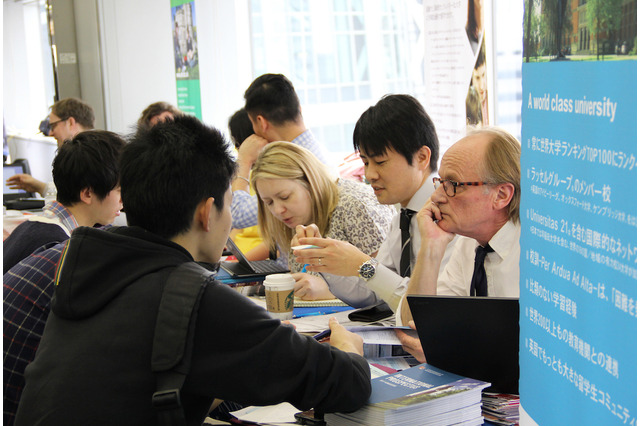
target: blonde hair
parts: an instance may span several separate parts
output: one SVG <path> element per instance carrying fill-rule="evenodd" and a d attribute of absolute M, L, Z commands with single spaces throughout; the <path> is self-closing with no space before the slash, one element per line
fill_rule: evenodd
<path fill-rule="evenodd" d="M 521 192 L 520 183 L 520 167 L 521 145 L 517 139 L 505 130 L 495 127 L 483 127 L 478 129 L 472 130 L 467 134 L 471 135 L 484 134 L 489 135 L 491 139 L 483 160 L 484 181 L 494 184 L 507 183 L 511 183 L 514 187 L 514 193 L 508 207 L 508 215 L 510 220 L 517 224 L 519 220 L 519 208 Z"/>
<path fill-rule="evenodd" d="M 311 223 L 316 223 L 322 236 L 328 229 L 331 215 L 337 205 L 339 196 L 336 179 L 329 171 L 309 150 L 288 142 L 272 142 L 266 146 L 258 158 L 252 169 L 251 176 L 251 186 L 257 194 L 256 183 L 258 179 L 288 179 L 297 181 L 305 187 L 309 193 L 311 200 Z M 282 222 L 273 216 L 258 194 L 258 223 L 261 236 L 272 252 L 278 246 L 283 250 L 289 251 L 291 240 L 295 234 L 295 230 L 288 227 Z"/>

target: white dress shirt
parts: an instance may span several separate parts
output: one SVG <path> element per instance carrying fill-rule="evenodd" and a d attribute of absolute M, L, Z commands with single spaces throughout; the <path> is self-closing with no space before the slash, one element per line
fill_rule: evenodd
<path fill-rule="evenodd" d="M 487 278 L 487 297 L 519 297 L 519 273 L 520 245 L 519 241 L 521 229 L 520 224 L 515 224 L 510 220 L 490 239 L 489 244 L 495 251 L 486 255 L 484 264 Z M 438 276 L 437 295 L 446 295 L 469 296 L 471 282 L 474 270 L 475 250 L 479 244 L 476 240 L 461 236 L 455 245 L 451 258 L 443 272 Z"/>
<path fill-rule="evenodd" d="M 367 286 L 390 306 L 392 310 L 396 311 L 407 289 L 409 277 L 403 277 L 399 274 L 402 243 L 399 213 L 396 213 L 391 223 L 387 237 L 380 247 L 376 258 L 379 262 L 374 276 L 367 282 Z M 435 173 L 428 177 L 411 199 L 406 207 L 417 212 L 421 209 L 434 191 L 432 179 Z M 413 269 L 416 259 L 416 255 L 419 251 L 421 243 L 420 232 L 415 214 L 411 219 L 411 238 L 412 250 L 410 263 Z M 440 267 L 440 273 L 446 264 L 452 251 L 453 241 L 448 246 Z"/>

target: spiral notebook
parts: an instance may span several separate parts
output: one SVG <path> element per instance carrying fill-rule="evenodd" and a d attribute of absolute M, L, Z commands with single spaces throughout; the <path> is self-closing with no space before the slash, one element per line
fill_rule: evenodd
<path fill-rule="evenodd" d="M 322 307 L 339 306 L 344 307 L 349 306 L 348 304 L 339 299 L 315 300 L 304 300 L 296 298 L 294 300 L 294 307 Z"/>

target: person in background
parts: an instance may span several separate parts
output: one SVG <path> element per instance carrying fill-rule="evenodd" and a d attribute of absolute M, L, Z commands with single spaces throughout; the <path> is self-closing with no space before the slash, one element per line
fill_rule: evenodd
<path fill-rule="evenodd" d="M 107 131 L 93 130 L 80 133 L 60 148 L 53 164 L 54 181 L 63 189 L 57 195 L 59 200 L 45 206 L 44 220 L 34 215 L 34 220 L 20 224 L 3 245 L 3 318 L 4 380 L 3 407 L 5 424 L 12 425 L 24 383 L 24 368 L 33 360 L 50 310 L 50 303 L 55 288 L 54 276 L 64 246 L 72 230 L 79 226 L 92 226 L 96 223 L 110 224 L 121 208 L 118 166 L 118 158 L 126 143 L 115 134 Z"/>
<path fill-rule="evenodd" d="M 231 184 L 236 168 L 221 132 L 205 125 L 193 116 L 185 115 L 136 133 L 124 150 L 120 162 L 122 196 L 129 226 L 103 230 L 85 227 L 77 229 L 69 241 L 56 277 L 55 295 L 35 360 L 26 368 L 26 381 L 16 417 L 16 425 L 51 424 L 85 424 L 88 419 L 98 419 L 103 424 L 158 425 L 165 415 L 183 416 L 186 425 L 201 425 L 216 398 L 248 405 L 271 405 L 286 401 L 304 411 L 313 407 L 320 412 L 353 411 L 365 404 L 371 392 L 370 369 L 362 355 L 362 339 L 340 326 L 335 318 L 328 323 L 332 331 L 329 345 L 322 344 L 274 318 L 248 298 L 215 280 L 215 275 L 195 262 L 214 263 L 219 260 L 231 226 Z M 155 393 L 168 373 L 185 376 L 179 384 L 172 384 L 168 392 Z M 172 349 L 167 361 L 153 359 L 155 345 Z M 181 272 L 178 286 L 169 276 Z M 189 310 L 169 309 L 178 306 L 193 307 Z M 196 296 L 197 304 L 185 305 Z"/>
<path fill-rule="evenodd" d="M 183 112 L 173 105 L 167 102 L 160 101 L 151 104 L 143 111 L 137 123 L 139 128 L 148 129 L 159 123 L 183 114 Z"/>
<path fill-rule="evenodd" d="M 278 249 L 283 256 L 289 257 L 291 244 L 297 226 L 315 224 L 319 235 L 348 242 L 366 254 L 374 256 L 385 237 L 395 211 L 392 206 L 379 204 L 370 186 L 363 183 L 337 178 L 309 151 L 299 146 L 284 142 L 273 142 L 266 147 L 256 161 L 251 174 L 252 185 L 258 195 L 258 223 L 263 240 L 270 243 L 272 251 Z M 354 279 L 328 274 L 312 274 L 303 272 L 303 266 L 290 257 L 289 266 L 296 280 L 295 295 L 306 300 L 339 298 L 354 307 L 368 306 L 378 301 L 375 293 Z"/>
<path fill-rule="evenodd" d="M 125 142 L 115 133 L 98 130 L 92 130 L 79 133 L 60 147 L 54 159 L 52 172 L 55 185 L 58 189 L 56 199 L 44 206 L 42 215 L 31 215 L 28 220 L 20 224 L 16 228 L 3 243 L 3 274 L 20 261 L 45 244 L 61 242 L 69 238 L 73 230 L 79 226 L 107 225 L 112 223 L 119 214 L 122 207 L 119 184 L 118 159 Z"/>
<path fill-rule="evenodd" d="M 324 164 L 329 165 L 328 155 L 324 147 L 317 142 L 310 131 L 306 128 L 301 111 L 300 103 L 292 83 L 283 74 L 264 74 L 253 81 L 245 93 L 245 108 L 253 127 L 255 134 L 245 139 L 238 151 L 237 163 L 238 169 L 237 175 L 232 184 L 233 197 L 232 208 L 233 227 L 240 229 L 256 225 L 258 221 L 257 198 L 249 193 L 250 171 L 258 156 L 267 143 L 275 141 L 286 141 L 303 147 L 309 150 Z"/>
<path fill-rule="evenodd" d="M 80 100 L 75 98 L 65 98 L 53 104 L 49 116 L 48 130 L 47 134 L 55 138 L 59 149 L 65 141 L 70 139 L 79 133 L 94 128 L 95 117 L 92 107 Z M 7 185 L 12 189 L 19 189 L 34 193 L 38 193 L 48 201 L 55 198 L 56 188 L 53 182 L 43 182 L 27 174 L 17 174 L 7 179 Z"/>
<path fill-rule="evenodd" d="M 256 225 L 240 229 L 232 229 L 230 236 L 248 260 L 263 260 L 270 257 L 269 249 L 263 242 L 258 230 L 258 226 Z M 243 106 L 228 119 L 228 126 L 232 141 L 238 151 L 243 142 L 248 138 L 254 134 L 253 126 L 246 111 Z M 273 252 L 273 258 L 277 258 L 277 253 Z M 251 190 L 250 194 L 255 197 L 255 193 Z M 284 259 L 280 262 L 285 265 Z"/>
<path fill-rule="evenodd" d="M 237 150 L 239 149 L 242 143 L 250 136 L 254 134 L 253 125 L 245 109 L 240 107 L 228 120 L 228 125 L 232 141 Z"/>
<path fill-rule="evenodd" d="M 389 231 L 376 256 L 365 253 L 347 242 L 329 238 L 321 238 L 312 227 L 299 227 L 297 234 L 299 244 L 314 244 L 320 249 L 295 250 L 296 262 L 308 264 L 307 271 L 331 274 L 358 278 L 395 312 L 406 290 L 420 245 L 418 225 L 415 214 L 424 204 L 434 190 L 432 181 L 437 165 L 439 153 L 439 143 L 434 124 L 420 103 L 412 96 L 401 94 L 385 95 L 378 103 L 365 111 L 356 124 L 354 132 L 354 149 L 359 150 L 365 166 L 365 177 L 370 183 L 379 203 L 389 205 L 400 204 L 401 209 L 392 220 Z M 437 265 L 436 273 L 443 266 Z M 448 260 L 446 255 L 443 264 Z"/>

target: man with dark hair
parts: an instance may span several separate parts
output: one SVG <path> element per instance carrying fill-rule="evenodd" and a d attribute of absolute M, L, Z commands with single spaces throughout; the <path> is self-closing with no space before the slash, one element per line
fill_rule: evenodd
<path fill-rule="evenodd" d="M 4 361 L 4 379 L 3 406 L 5 424 L 12 425 L 24 383 L 24 369 L 33 359 L 40 340 L 49 311 L 54 289 L 54 273 L 59 262 L 64 243 L 51 246 L 61 241 L 67 241 L 72 230 L 81 225 L 92 226 L 96 223 L 107 224 L 111 223 L 122 206 L 120 198 L 118 163 L 119 154 L 126 143 L 114 133 L 103 131 L 88 131 L 79 134 L 60 149 L 54 161 L 53 173 L 57 183 L 64 181 L 65 191 L 58 192 L 58 200 L 46 206 L 44 216 L 33 216 L 31 220 L 20 225 L 4 243 L 3 311 Z"/>
<path fill-rule="evenodd" d="M 291 81 L 281 74 L 264 74 L 253 81 L 245 93 L 245 109 L 253 126 L 255 134 L 247 138 L 239 148 L 237 161 L 238 173 L 232 184 L 233 197 L 232 208 L 233 227 L 239 229 L 257 225 L 258 210 L 256 197 L 249 194 L 249 174 L 252 167 L 261 151 L 267 143 L 275 141 L 288 141 L 308 149 L 323 163 L 329 165 L 328 155 L 324 147 L 317 143 L 310 130 L 306 128 L 302 115 L 299 100 Z"/>
<path fill-rule="evenodd" d="M 48 243 L 57 243 L 68 239 L 74 229 L 79 226 L 107 225 L 112 223 L 119 214 L 122 207 L 120 196 L 118 164 L 119 155 L 126 142 L 113 132 L 93 130 L 80 133 L 60 147 L 54 159 L 52 172 L 55 185 L 59 188 L 56 199 L 44 206 L 44 215 L 34 215 L 17 227 L 3 243 L 3 273 L 28 256 L 36 249 Z"/>
<path fill-rule="evenodd" d="M 287 401 L 301 409 L 314 408 L 320 412 L 354 411 L 364 404 L 371 393 L 369 367 L 362 355 L 362 339 L 340 326 L 334 318 L 331 322 L 331 345 L 324 345 L 269 316 L 268 312 L 232 289 L 216 281 L 215 275 L 194 262 L 218 262 L 231 227 L 231 184 L 236 169 L 222 134 L 187 115 L 137 133 L 124 151 L 121 162 L 122 197 L 130 226 L 101 230 L 83 227 L 75 231 L 64 253 L 63 262 L 56 276 L 56 294 L 37 356 L 26 372 L 26 384 L 18 410 L 17 424 L 83 424 L 98 417 L 101 424 L 157 424 L 168 415 L 183 416 L 187 425 L 201 425 L 215 397 L 250 405 L 267 405 Z"/>
<path fill-rule="evenodd" d="M 287 134 L 291 132 L 297 133 L 305 130 L 301 120 L 301 110 L 299 100 L 292 83 L 288 78 L 281 74 L 264 74 L 254 80 L 245 93 L 245 109 L 249 114 L 254 126 L 259 128 L 266 137 L 271 133 L 279 133 L 282 137 L 277 138 L 282 141 L 284 136 L 298 136 Z M 296 129 L 292 127 L 281 127 L 288 122 L 298 123 L 300 127 Z"/>
<path fill-rule="evenodd" d="M 228 121 L 228 125 L 232 141 L 237 149 L 239 149 L 244 140 L 254 134 L 253 125 L 245 109 L 241 108 L 231 116 Z"/>
<path fill-rule="evenodd" d="M 160 101 L 151 104 L 142 112 L 137 124 L 139 128 L 147 129 L 159 123 L 183 114 L 177 107 L 167 102 Z"/>
<path fill-rule="evenodd" d="M 388 304 L 392 310 L 396 310 L 406 290 L 420 245 L 419 232 L 415 214 L 422 207 L 433 191 L 432 174 L 438 168 L 439 144 L 434 124 L 420 103 L 412 96 L 399 94 L 385 96 L 375 105 L 366 110 L 359 119 L 354 130 L 354 148 L 359 151 L 365 167 L 365 177 L 370 183 L 379 202 L 383 204 L 400 204 L 402 209 L 392 221 L 387 236 L 375 257 L 363 253 L 352 245 L 342 241 L 309 237 L 317 237 L 314 227 L 298 227 L 297 232 L 300 244 L 313 244 L 322 248 L 295 251 L 296 261 L 309 265 L 307 271 L 335 274 L 360 280 L 360 285 L 365 285 Z"/>
<path fill-rule="evenodd" d="M 49 127 L 48 136 L 52 136 L 56 139 L 59 149 L 64 142 L 72 138 L 82 131 L 93 129 L 95 118 L 92 107 L 80 100 L 75 98 L 65 98 L 53 104 L 49 116 Z M 9 178 L 7 181 L 8 186 L 13 189 L 20 189 L 33 193 L 37 192 L 47 199 L 55 197 L 56 188 L 52 182 L 47 183 L 39 180 L 28 174 L 18 174 Z"/>

